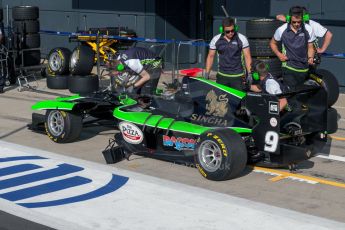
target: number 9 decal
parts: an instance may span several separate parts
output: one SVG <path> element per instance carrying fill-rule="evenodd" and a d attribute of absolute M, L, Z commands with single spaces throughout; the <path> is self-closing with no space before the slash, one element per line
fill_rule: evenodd
<path fill-rule="evenodd" d="M 271 152 L 275 152 L 277 148 L 279 139 L 279 135 L 276 132 L 272 131 L 268 131 L 265 136 L 265 142 L 264 151 Z"/>

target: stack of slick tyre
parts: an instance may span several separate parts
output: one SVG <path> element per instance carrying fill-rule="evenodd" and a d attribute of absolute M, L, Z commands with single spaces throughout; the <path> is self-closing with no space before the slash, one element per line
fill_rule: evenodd
<path fill-rule="evenodd" d="M 69 49 L 62 47 L 56 47 L 51 50 L 48 55 L 47 60 L 48 60 L 47 67 L 47 87 L 51 89 L 68 89 L 69 62 L 70 60 L 71 52 Z"/>
<path fill-rule="evenodd" d="M 246 35 L 248 38 L 251 54 L 253 58 L 253 63 L 258 60 L 265 62 L 269 66 L 269 70 L 272 75 L 276 77 L 280 77 L 282 73 L 281 70 L 281 62 L 276 56 L 271 49 L 269 43 L 275 32 L 278 27 L 282 25 L 280 21 L 269 19 L 259 19 L 247 21 L 246 26 Z"/>
<path fill-rule="evenodd" d="M 72 52 L 70 57 L 69 68 L 71 74 L 68 78 L 68 87 L 71 93 L 86 94 L 91 93 L 97 91 L 99 88 L 99 81 L 98 76 L 91 74 L 92 69 L 94 64 L 95 54 L 91 47 L 87 45 L 83 44 L 76 47 Z"/>
<path fill-rule="evenodd" d="M 39 8 L 35 6 L 16 6 L 12 8 L 13 27 L 14 37 L 14 47 L 18 49 L 29 49 L 40 48 L 41 43 L 40 38 L 39 29 L 40 31 L 39 19 L 38 21 L 39 15 Z M 25 66 L 39 65 L 41 60 L 41 55 L 40 50 L 34 50 L 30 51 L 24 51 L 24 62 L 23 64 L 20 56 L 18 60 L 16 60 L 17 64 L 22 64 Z"/>

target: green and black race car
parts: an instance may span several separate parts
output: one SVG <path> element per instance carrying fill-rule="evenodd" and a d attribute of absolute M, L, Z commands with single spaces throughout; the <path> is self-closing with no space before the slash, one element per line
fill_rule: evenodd
<path fill-rule="evenodd" d="M 174 89 L 168 89 L 159 95 L 132 98 L 124 95 L 119 95 L 109 92 L 100 92 L 84 97 L 76 96 L 57 99 L 53 101 L 38 102 L 33 106 L 33 110 L 47 110 L 45 116 L 34 114 L 32 128 L 44 123 L 47 135 L 55 142 L 67 142 L 75 140 L 79 135 L 86 117 L 116 121 L 120 133 L 115 134 L 115 140 L 103 153 L 108 163 L 114 163 L 134 153 L 168 160 L 193 162 L 204 177 L 213 180 L 226 180 L 239 176 L 248 162 L 270 166 L 288 166 L 310 158 L 318 149 L 323 147 L 327 140 L 327 134 L 337 131 L 337 111 L 331 107 L 339 97 L 327 92 L 330 85 L 334 84 L 335 78 L 322 71 L 311 75 L 312 79 L 295 91 L 276 96 L 272 95 L 239 91 L 200 77 L 182 77 Z M 291 110 L 280 112 L 278 99 L 285 96 L 289 103 Z"/>

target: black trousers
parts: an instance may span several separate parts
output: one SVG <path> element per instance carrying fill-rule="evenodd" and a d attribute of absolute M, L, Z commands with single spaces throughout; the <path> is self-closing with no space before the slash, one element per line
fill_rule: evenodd
<path fill-rule="evenodd" d="M 282 70 L 283 84 L 287 86 L 289 89 L 290 90 L 295 91 L 297 86 L 303 85 L 303 84 L 306 80 L 308 76 L 308 72 L 297 72 L 286 68 L 282 68 Z"/>
<path fill-rule="evenodd" d="M 217 77 L 216 82 L 218 83 L 235 89 L 243 91 L 244 90 L 243 77 L 227 77 L 223 76 L 218 73 L 217 72 L 216 79 Z"/>

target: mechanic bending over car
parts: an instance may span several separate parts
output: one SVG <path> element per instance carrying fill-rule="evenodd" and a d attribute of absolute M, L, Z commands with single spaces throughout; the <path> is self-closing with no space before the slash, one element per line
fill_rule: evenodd
<path fill-rule="evenodd" d="M 302 85 L 308 76 L 309 66 L 314 64 L 314 56 L 315 52 L 313 44 L 316 38 L 312 29 L 311 26 L 305 23 L 307 18 L 302 7 L 298 6 L 290 8 L 286 23 L 279 27 L 276 31 L 270 43 L 271 48 L 276 55 L 282 62 L 282 75 L 284 84 L 288 86 L 290 90 L 295 90 L 297 86 Z M 278 47 L 278 42 L 282 42 L 282 53 Z"/>
<path fill-rule="evenodd" d="M 253 84 L 250 85 L 250 90 L 254 92 L 261 92 L 266 94 L 270 94 L 274 95 L 281 94 L 285 92 L 285 88 L 283 84 L 269 73 L 269 68 L 267 64 L 261 61 L 254 62 L 252 75 L 253 79 Z M 284 108 L 285 109 L 288 104 L 287 99 L 285 98 L 280 98 L 279 101 L 279 107 L 281 112 Z M 258 83 L 259 84 L 254 84 L 254 83 Z"/>
<path fill-rule="evenodd" d="M 332 39 L 333 35 L 330 31 L 319 23 L 310 19 L 309 13 L 306 7 L 302 7 L 303 11 L 307 18 L 306 21 L 307 25 L 308 23 L 312 28 L 314 33 L 317 38 L 324 38 L 322 46 L 320 48 L 316 41 L 315 47 L 318 54 L 319 53 L 320 54 L 325 52 L 330 44 Z M 286 16 L 281 14 L 276 16 L 276 19 L 283 22 L 286 22 Z"/>
<path fill-rule="evenodd" d="M 117 79 L 117 83 L 127 89 L 127 92 L 134 92 L 138 94 L 145 95 L 151 95 L 155 93 L 162 70 L 162 59 L 158 57 L 155 53 L 146 48 L 140 47 L 133 47 L 123 51 L 119 51 L 116 59 L 111 62 L 112 68 L 111 74 L 115 75 L 127 72 L 126 73 L 130 76 L 134 76 L 138 74 L 139 78 L 123 78 L 119 81 Z"/>
<path fill-rule="evenodd" d="M 216 52 L 218 53 L 218 71 L 216 77 L 216 82 L 239 90 L 243 90 L 244 86 L 245 72 L 250 73 L 251 71 L 251 65 L 252 61 L 248 41 L 246 37 L 238 32 L 238 27 L 235 23 L 234 18 L 225 18 L 222 22 L 222 28 L 223 32 L 215 36 L 211 41 L 209 45 L 210 46 L 208 55 L 206 61 L 206 77 L 208 78 L 211 70 Z M 247 71 L 244 70 L 242 60 L 242 52 L 243 52 L 245 63 L 246 69 Z"/>

